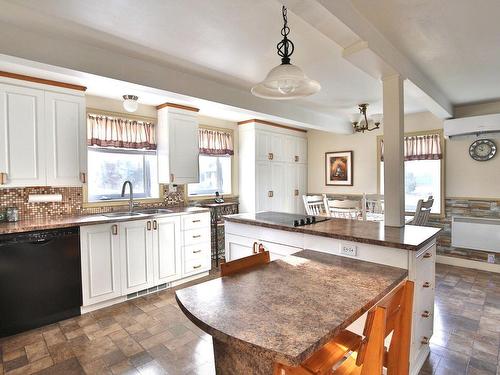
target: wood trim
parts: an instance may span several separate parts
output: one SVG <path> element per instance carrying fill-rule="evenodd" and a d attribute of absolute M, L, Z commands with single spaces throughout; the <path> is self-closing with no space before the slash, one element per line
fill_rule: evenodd
<path fill-rule="evenodd" d="M 0 71 L 0 76 L 15 79 L 27 81 L 42 84 L 71 89 L 81 91 L 86 91 L 88 87 L 72 84 L 51 80 L 45 79 L 24 75 L 2 71 Z"/>
<path fill-rule="evenodd" d="M 307 130 L 279 124 L 263 120 L 255 119 L 252 119 L 243 121 L 237 123 L 238 125 L 242 125 L 253 122 L 267 125 L 285 129 L 307 133 Z"/>
<path fill-rule="evenodd" d="M 180 109 L 196 112 L 199 112 L 199 109 L 197 108 L 184 105 L 166 102 L 166 103 L 161 104 L 156 107 L 157 110 L 167 107 L 175 108 Z"/>
<path fill-rule="evenodd" d="M 500 197 L 496 198 L 490 198 L 472 197 L 454 197 L 450 196 L 449 198 L 448 196 L 444 199 L 457 200 L 478 201 L 496 201 L 496 202 L 500 201 Z"/>
<path fill-rule="evenodd" d="M 136 120 L 146 122 L 152 122 L 157 125 L 157 118 L 150 117 L 146 116 L 135 115 L 130 113 L 120 112 L 118 112 L 103 110 L 95 108 L 87 107 L 86 110 L 87 115 L 90 114 L 109 116 Z"/>

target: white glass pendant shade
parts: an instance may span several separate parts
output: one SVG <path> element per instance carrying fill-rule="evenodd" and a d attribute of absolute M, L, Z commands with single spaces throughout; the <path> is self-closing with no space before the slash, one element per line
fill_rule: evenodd
<path fill-rule="evenodd" d="M 135 112 L 138 108 L 138 97 L 133 95 L 124 95 L 123 98 L 124 99 L 123 104 L 123 108 L 128 112 Z"/>
<path fill-rule="evenodd" d="M 321 88 L 320 84 L 316 81 L 308 78 L 299 67 L 292 64 L 280 64 L 271 70 L 264 81 L 251 88 L 252 94 L 258 97 L 269 99 L 293 99 L 308 96 L 317 93 Z"/>

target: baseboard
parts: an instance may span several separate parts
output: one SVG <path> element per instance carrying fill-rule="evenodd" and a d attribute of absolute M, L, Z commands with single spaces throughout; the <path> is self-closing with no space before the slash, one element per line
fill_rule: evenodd
<path fill-rule="evenodd" d="M 500 264 L 493 264 L 471 260 L 456 257 L 452 257 L 440 255 L 437 255 L 436 262 L 438 263 L 467 268 L 470 268 L 485 271 L 491 272 L 500 273 Z"/>

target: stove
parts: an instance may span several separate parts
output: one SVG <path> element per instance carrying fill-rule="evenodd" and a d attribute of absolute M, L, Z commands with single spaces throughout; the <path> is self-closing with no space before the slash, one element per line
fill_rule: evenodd
<path fill-rule="evenodd" d="M 317 216 L 296 214 L 276 212 L 259 212 L 255 214 L 255 220 L 275 224 L 284 225 L 282 226 L 299 227 L 309 225 L 325 221 L 330 220 L 330 218 L 322 216 Z"/>

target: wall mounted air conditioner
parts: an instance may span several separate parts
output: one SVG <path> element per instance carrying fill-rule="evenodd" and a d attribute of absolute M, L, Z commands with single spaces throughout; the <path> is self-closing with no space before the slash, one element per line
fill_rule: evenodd
<path fill-rule="evenodd" d="M 444 121 L 444 134 L 445 138 L 450 138 L 460 136 L 478 136 L 495 133 L 500 134 L 500 114 L 493 114 L 489 115 L 474 116 L 447 120 Z"/>

